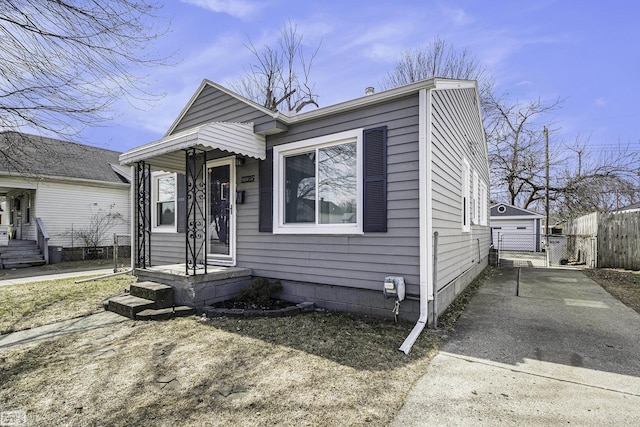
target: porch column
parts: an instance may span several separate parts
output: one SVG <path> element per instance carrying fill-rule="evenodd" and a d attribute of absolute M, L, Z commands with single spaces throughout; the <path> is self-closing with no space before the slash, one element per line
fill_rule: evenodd
<path fill-rule="evenodd" d="M 207 192 L 206 185 L 206 174 L 205 170 L 206 162 L 206 158 L 205 151 L 194 148 L 185 149 L 186 155 L 185 165 L 186 179 L 186 228 L 185 233 L 186 245 L 185 262 L 187 275 L 196 275 L 198 264 L 202 264 L 204 269 L 204 273 L 207 274 L 206 246 L 208 233 L 206 197 Z"/>
<path fill-rule="evenodd" d="M 134 180 L 135 186 L 134 190 L 135 198 L 135 203 L 134 207 L 135 211 L 134 218 L 136 222 L 135 242 L 136 258 L 136 268 L 145 268 L 150 266 L 151 248 L 150 244 L 151 232 L 151 170 L 149 165 L 143 161 L 136 162 Z"/>

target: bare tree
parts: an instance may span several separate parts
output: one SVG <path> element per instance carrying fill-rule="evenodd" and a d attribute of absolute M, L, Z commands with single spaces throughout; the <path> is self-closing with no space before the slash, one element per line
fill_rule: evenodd
<path fill-rule="evenodd" d="M 511 101 L 507 94 L 499 97 L 490 94 L 486 98 L 484 122 L 489 148 L 489 157 L 492 175 L 492 192 L 496 199 L 495 194 L 502 190 L 507 192 L 508 203 L 526 208 L 540 200 L 544 199 L 545 179 L 545 167 L 543 129 L 541 122 L 546 114 L 560 108 L 562 100 L 558 99 L 548 102 L 537 99 L 523 103 Z"/>
<path fill-rule="evenodd" d="M 315 85 L 310 82 L 309 78 L 313 62 L 319 50 L 320 44 L 310 53 L 306 52 L 302 45 L 303 37 L 297 33 L 297 26 L 288 20 L 280 31 L 280 36 L 275 47 L 265 46 L 260 49 L 250 40 L 247 45 L 256 62 L 251 65 L 249 70 L 244 77 L 235 82 L 231 83 L 232 88 L 244 96 L 274 111 L 293 111 L 298 112 L 308 105 L 318 106 L 317 100 L 318 96 L 315 92 Z"/>
<path fill-rule="evenodd" d="M 98 211 L 92 214 L 87 225 L 79 227 L 72 231 L 72 237 L 76 238 L 82 241 L 86 248 L 90 249 L 97 255 L 99 247 L 103 245 L 103 243 L 108 236 L 108 232 L 116 225 L 125 221 L 122 215 L 118 212 L 114 212 L 110 208 L 108 212 L 106 212 L 100 208 Z"/>
<path fill-rule="evenodd" d="M 638 185 L 639 178 L 640 154 L 630 144 L 612 144 L 603 150 L 592 150 L 587 142 L 576 140 L 572 146 L 566 147 L 566 152 L 570 157 L 563 170 L 557 174 L 557 186 L 550 189 L 558 194 L 554 212 L 560 221 L 595 211 L 611 212 L 639 200 L 640 192 Z"/>
<path fill-rule="evenodd" d="M 542 209 L 542 203 L 545 199 L 546 181 L 543 131 L 544 125 L 550 127 L 550 114 L 561 108 L 563 100 L 559 98 L 547 101 L 538 98 L 527 102 L 514 101 L 507 92 L 499 96 L 495 93 L 492 78 L 486 69 L 468 49 L 458 50 L 444 40 L 436 37 L 426 48 L 404 51 L 394 67 L 381 84 L 383 90 L 433 77 L 477 80 L 489 153 L 492 176 L 492 198 L 497 201 L 504 201 L 517 206 Z M 619 147 L 616 152 L 598 153 L 588 150 L 589 144 L 576 144 L 569 146 L 553 145 L 557 148 L 551 153 L 549 194 L 553 210 L 558 217 L 563 218 L 597 210 L 610 210 L 614 207 L 637 200 L 639 155 L 629 147 Z"/>
<path fill-rule="evenodd" d="M 124 98 L 131 102 L 145 101 L 155 97 L 144 89 L 141 76 L 133 75 L 145 67 L 163 64 L 171 55 L 160 57 L 150 49 L 151 42 L 165 32 L 157 13 L 160 7 L 149 0 L 74 1 L 4 0 L 0 3 L 0 130 L 28 131 L 56 135 L 66 140 L 78 134 L 85 127 L 98 125 L 109 118 L 109 108 L 115 102 Z"/>
<path fill-rule="evenodd" d="M 435 37 L 425 48 L 416 48 L 403 51 L 394 67 L 380 84 L 381 89 L 389 89 L 426 79 L 434 77 L 469 80 L 477 80 L 480 97 L 483 107 L 486 103 L 485 99 L 493 90 L 493 78 L 484 65 L 466 48 L 459 50 L 439 37 Z"/>
<path fill-rule="evenodd" d="M 492 191 L 496 199 L 506 199 L 511 204 L 525 208 L 537 208 L 542 211 L 542 204 L 545 199 L 546 181 L 543 130 L 543 123 L 550 124 L 548 114 L 561 108 L 562 99 L 558 98 L 551 101 L 535 100 L 523 103 L 513 102 L 506 95 L 500 98 L 491 97 L 487 106 L 490 113 L 485 119 L 486 132 L 488 137 L 490 161 L 492 170 Z M 557 148 L 551 149 L 549 195 L 552 212 L 558 221 L 595 211 L 609 211 L 637 199 L 638 170 L 640 155 L 628 145 L 611 145 L 607 150 L 593 151 L 588 142 L 577 138 L 573 144 L 552 144 Z M 506 192 L 505 196 L 496 196 L 501 192 Z"/>

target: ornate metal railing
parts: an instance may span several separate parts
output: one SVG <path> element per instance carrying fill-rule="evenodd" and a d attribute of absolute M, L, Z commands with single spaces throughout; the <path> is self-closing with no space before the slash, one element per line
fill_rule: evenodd
<path fill-rule="evenodd" d="M 136 163 L 134 182 L 136 186 L 134 191 L 136 191 L 135 211 L 136 225 L 135 243 L 137 252 L 136 267 L 141 268 L 146 268 L 150 266 L 151 248 L 150 242 L 151 238 L 151 172 L 150 165 L 143 161 Z"/>
<path fill-rule="evenodd" d="M 206 219 L 206 186 L 205 163 L 206 157 L 204 151 L 195 148 L 191 148 L 186 151 L 185 167 L 186 175 L 186 247 L 185 261 L 186 267 L 186 274 L 196 275 L 198 267 L 200 264 L 207 274 L 206 249 L 206 245 L 208 233 L 208 227 Z"/>

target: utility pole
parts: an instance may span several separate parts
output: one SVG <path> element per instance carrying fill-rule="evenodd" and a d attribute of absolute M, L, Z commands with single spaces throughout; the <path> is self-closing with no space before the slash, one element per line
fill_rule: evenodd
<path fill-rule="evenodd" d="M 546 223 L 546 227 L 545 234 L 548 235 L 550 231 L 549 228 L 549 147 L 548 128 L 544 125 L 545 147 L 545 172 L 546 176 L 545 193 L 545 207 Z"/>

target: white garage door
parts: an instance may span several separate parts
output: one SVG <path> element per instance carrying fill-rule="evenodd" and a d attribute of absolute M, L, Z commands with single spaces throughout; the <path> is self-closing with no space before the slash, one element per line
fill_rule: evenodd
<path fill-rule="evenodd" d="M 537 236 L 533 220 L 493 220 L 491 225 L 493 233 L 493 245 L 501 250 L 526 251 L 536 251 L 536 242 Z"/>

